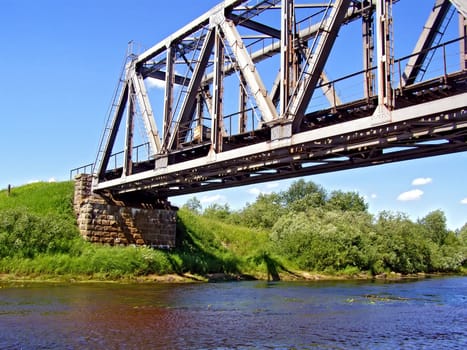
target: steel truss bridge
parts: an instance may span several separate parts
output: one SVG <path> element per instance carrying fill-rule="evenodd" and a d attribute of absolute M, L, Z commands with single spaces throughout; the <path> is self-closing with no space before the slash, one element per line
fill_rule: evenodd
<path fill-rule="evenodd" d="M 463 0 L 429 0 L 433 5 L 414 47 L 404 57 L 394 58 L 395 45 L 393 36 L 397 7 L 406 1 L 386 0 L 367 1 L 339 0 L 318 2 L 299 0 L 226 0 L 145 52 L 127 55 L 93 170 L 94 178 L 93 191 L 124 201 L 145 198 L 150 202 L 184 194 L 438 155 L 467 150 L 467 3 Z M 453 23 L 457 23 L 454 38 L 447 40 L 444 34 Z M 345 74 L 346 66 L 359 68 Z M 137 124 L 143 135 L 137 138 Z"/>

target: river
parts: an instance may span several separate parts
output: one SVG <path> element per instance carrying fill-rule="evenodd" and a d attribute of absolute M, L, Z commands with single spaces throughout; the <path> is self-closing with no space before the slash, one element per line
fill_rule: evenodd
<path fill-rule="evenodd" d="M 467 349 L 467 277 L 445 277 L 403 281 L 361 281 L 269 282 L 262 281 L 192 284 L 133 284 L 87 283 L 57 284 L 46 283 L 0 284 L 0 349 Z"/>

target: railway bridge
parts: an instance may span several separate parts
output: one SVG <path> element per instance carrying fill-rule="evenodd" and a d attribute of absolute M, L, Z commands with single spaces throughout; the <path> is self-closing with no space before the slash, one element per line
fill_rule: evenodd
<path fill-rule="evenodd" d="M 411 34 L 419 39 L 404 53 L 404 38 L 394 38 L 394 32 L 420 13 L 407 13 L 409 0 L 225 0 L 212 9 L 144 52 L 127 54 L 95 162 L 92 167 L 94 193 L 115 202 L 167 208 L 167 198 L 178 195 L 367 166 L 463 151 L 467 151 L 467 3 L 463 0 L 422 0 L 431 7 L 419 31 Z"/>

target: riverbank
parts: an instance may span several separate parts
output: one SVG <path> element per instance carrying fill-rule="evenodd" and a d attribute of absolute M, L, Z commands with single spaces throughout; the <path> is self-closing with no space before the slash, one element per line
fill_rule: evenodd
<path fill-rule="evenodd" d="M 87 283 L 110 283 L 133 284 L 146 284 L 161 283 L 165 284 L 192 283 L 216 283 L 242 281 L 272 281 L 265 276 L 238 275 L 219 273 L 203 275 L 198 275 L 189 273 L 181 274 L 165 274 L 163 275 L 151 274 L 143 276 L 123 276 L 119 278 L 111 278 L 101 275 L 90 276 L 80 275 L 26 275 L 6 274 L 0 274 L 0 284 L 19 283 L 58 283 L 62 284 Z M 280 279 L 274 282 L 340 281 L 353 280 L 383 280 L 388 281 L 417 280 L 430 278 L 457 277 L 467 276 L 467 270 L 457 273 L 421 273 L 405 275 L 398 273 L 381 274 L 376 276 L 366 273 L 362 273 L 355 275 L 336 275 L 317 273 L 303 272 L 299 272 L 292 274 L 283 274 Z"/>
<path fill-rule="evenodd" d="M 213 282 L 256 279 L 292 281 L 321 280 L 422 278 L 434 272 L 454 272 L 464 274 L 467 251 L 464 236 L 444 230 L 439 212 L 420 223 L 413 223 L 399 216 L 381 215 L 378 221 L 361 208 L 358 212 L 338 210 L 334 207 L 308 208 L 294 204 L 289 207 L 276 207 L 273 198 L 263 198 L 241 212 L 232 212 L 223 207 L 214 207 L 201 213 L 192 205 L 179 209 L 177 221 L 177 248 L 160 250 L 142 247 L 98 245 L 87 242 L 80 237 L 72 208 L 73 182 L 59 183 L 36 183 L 12 189 L 8 196 L 5 190 L 0 193 L 0 280 L 77 282 L 170 283 Z M 435 233 L 428 234 L 433 227 L 443 231 L 443 243 L 435 243 Z M 272 210 L 277 210 L 272 229 L 265 226 L 266 218 Z"/>

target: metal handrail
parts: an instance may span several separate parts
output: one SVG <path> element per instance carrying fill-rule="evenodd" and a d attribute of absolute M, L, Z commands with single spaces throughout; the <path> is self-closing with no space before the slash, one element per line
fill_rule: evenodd
<path fill-rule="evenodd" d="M 94 163 L 90 163 L 85 165 L 71 169 L 70 172 L 70 181 L 76 176 L 80 174 L 93 174 L 94 170 Z M 142 160 L 148 160 L 150 155 L 150 146 L 149 142 L 147 142 L 134 146 L 132 149 L 135 154 L 135 161 L 137 164 L 140 160 L 140 156 L 141 153 L 140 149 L 145 148 L 145 152 L 147 155 L 146 159 L 141 159 Z M 113 169 L 117 169 L 118 167 L 117 157 L 123 154 L 125 151 L 120 151 L 110 155 L 109 160 L 110 165 L 112 157 L 114 165 Z"/>

